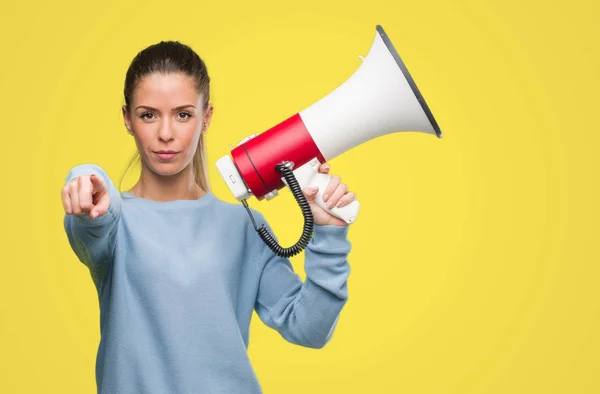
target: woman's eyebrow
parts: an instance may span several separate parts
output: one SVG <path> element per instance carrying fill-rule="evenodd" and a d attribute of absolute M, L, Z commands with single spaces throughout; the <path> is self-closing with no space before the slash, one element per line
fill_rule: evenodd
<path fill-rule="evenodd" d="M 187 104 L 185 105 L 179 106 L 172 109 L 172 111 L 176 111 L 190 107 L 197 108 L 193 105 L 191 104 Z M 136 110 L 141 108 L 155 111 L 159 111 L 157 109 L 149 106 L 143 105 L 141 105 L 137 107 Z"/>

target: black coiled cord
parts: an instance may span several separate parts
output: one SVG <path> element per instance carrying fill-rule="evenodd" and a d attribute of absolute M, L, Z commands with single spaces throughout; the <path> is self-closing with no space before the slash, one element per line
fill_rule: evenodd
<path fill-rule="evenodd" d="M 285 179 L 294 197 L 301 209 L 304 219 L 304 225 L 302 234 L 298 242 L 292 246 L 285 248 L 280 245 L 266 227 L 263 223 L 260 229 L 258 228 L 253 217 L 246 200 L 241 200 L 250 216 L 255 229 L 261 238 L 265 243 L 276 255 L 287 258 L 296 255 L 306 248 L 312 236 L 314 225 L 314 220 L 310 206 L 304 195 L 300 186 L 291 168 L 294 164 L 290 162 L 284 162 L 276 165 L 276 169 Z"/>

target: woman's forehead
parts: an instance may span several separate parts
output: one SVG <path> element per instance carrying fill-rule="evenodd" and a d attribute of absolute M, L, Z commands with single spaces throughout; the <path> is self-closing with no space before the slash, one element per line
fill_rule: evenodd
<path fill-rule="evenodd" d="M 153 73 L 141 79 L 136 88 L 134 94 L 134 100 L 152 101 L 155 103 L 162 103 L 167 104 L 174 100 L 178 102 L 185 101 L 196 105 L 202 95 L 197 92 L 194 79 L 184 74 L 178 73 L 160 74 L 162 73 Z"/>

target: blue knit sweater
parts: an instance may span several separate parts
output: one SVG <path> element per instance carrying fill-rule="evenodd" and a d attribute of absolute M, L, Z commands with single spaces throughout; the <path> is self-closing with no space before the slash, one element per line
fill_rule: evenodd
<path fill-rule="evenodd" d="M 258 236 L 244 207 L 221 200 L 210 192 L 196 200 L 155 201 L 141 198 L 127 192 L 119 192 L 103 169 L 94 164 L 83 164 L 71 168 L 65 183 L 81 175 L 96 174 L 106 181 L 111 197 L 110 209 L 102 216 L 92 220 L 88 214 L 64 216 L 64 225 L 69 243 L 79 260 L 89 268 L 99 298 L 101 338 L 96 359 L 96 381 L 99 394 L 189 394 L 196 393 L 219 394 L 251 394 L 263 392 L 247 355 L 250 322 L 254 309 L 263 322 L 276 330 L 290 343 L 320 349 L 330 340 L 341 311 L 348 297 L 347 284 L 350 268 L 347 259 L 351 246 L 347 238 L 348 226 L 315 226 L 313 237 L 305 251 L 305 282 L 294 272 L 289 260 L 275 255 Z M 270 228 L 263 215 L 251 208 L 257 222 Z"/>

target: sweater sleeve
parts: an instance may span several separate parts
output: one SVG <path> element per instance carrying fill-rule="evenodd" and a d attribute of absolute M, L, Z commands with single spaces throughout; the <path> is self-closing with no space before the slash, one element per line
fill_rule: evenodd
<path fill-rule="evenodd" d="M 86 213 L 78 216 L 65 214 L 64 219 L 64 226 L 69 243 L 79 260 L 89 268 L 96 281 L 97 277 L 93 275 L 101 273 L 112 260 L 112 253 L 115 242 L 116 231 L 121 212 L 121 196 L 110 178 L 102 168 L 93 164 L 82 164 L 72 168 L 66 179 L 65 184 L 80 176 L 94 174 L 103 178 L 108 188 L 110 196 L 110 206 L 105 214 L 93 219 Z"/>
<path fill-rule="evenodd" d="M 270 327 L 275 329 L 289 342 L 311 348 L 321 348 L 329 342 L 336 326 L 340 313 L 348 298 L 347 281 L 350 272 L 350 268 L 347 257 L 351 249 L 351 244 L 347 238 L 349 226 L 315 225 L 313 235 L 305 251 L 304 267 L 306 275 L 304 283 L 294 271 L 289 259 L 278 256 L 256 235 L 257 242 L 261 243 L 262 263 L 255 309 L 261 320 Z M 272 234 L 271 228 L 259 212 L 258 216 Z"/>

